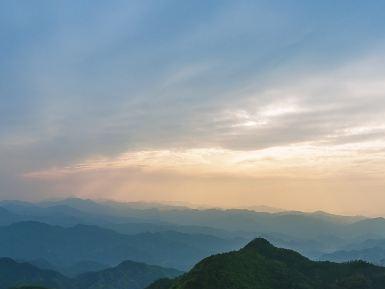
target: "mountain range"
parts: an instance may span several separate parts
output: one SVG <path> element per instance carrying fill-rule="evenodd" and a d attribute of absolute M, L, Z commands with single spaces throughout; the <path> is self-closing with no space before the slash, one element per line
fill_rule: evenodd
<path fill-rule="evenodd" d="M 112 230 L 90 225 L 78 225 L 68 228 L 30 221 L 17 223 L 8 226 L 0 227 L 0 256 L 12 258 L 18 260 L 34 260 L 43 259 L 60 267 L 67 267 L 79 262 L 86 260 L 108 265 L 115 265 L 125 260 L 131 260 L 184 270 L 189 268 L 202 258 L 208 255 L 238 248 L 244 243 L 244 239 L 223 239 L 213 236 L 198 234 L 192 235 L 171 231 L 152 233 L 144 233 L 133 235 L 120 234 Z"/>
<path fill-rule="evenodd" d="M 340 216 L 319 212 L 310 213 L 296 212 L 285 212 L 271 213 L 240 209 L 193 209 L 185 207 L 167 206 L 155 207 L 126 203 L 103 202 L 99 203 L 91 200 L 73 199 L 68 199 L 54 202 L 32 203 L 17 201 L 0 201 L 1 214 L 3 217 L 1 221 L 3 225 L 26 220 L 34 220 L 56 225 L 69 226 L 79 224 L 92 224 L 104 226 L 111 224 L 137 223 L 142 224 L 150 224 L 167 227 L 169 229 L 186 226 L 204 230 L 215 228 L 219 234 L 226 232 L 235 232 L 242 234 L 261 232 L 268 233 L 278 233 L 294 236 L 300 232 L 305 237 L 318 236 L 324 234 L 339 233 L 341 228 L 359 235 L 369 228 L 374 229 L 385 228 L 385 221 L 372 219 L 366 219 L 362 217 Z M 368 222 L 361 225 L 349 226 L 365 219 Z M 371 227 L 371 223 L 376 223 L 376 228 Z M 161 227 L 157 229 L 153 229 L 162 231 Z"/>
<path fill-rule="evenodd" d="M 362 260 L 370 262 L 378 265 L 385 266 L 385 239 L 369 239 L 362 242 L 354 243 L 344 247 L 342 250 L 338 250 L 334 252 L 327 254 L 323 255 L 320 259 L 333 261 L 340 262 L 345 262 L 351 260 Z"/>
<path fill-rule="evenodd" d="M 28 223 L 34 227 L 36 222 L 41 226 L 50 225 L 49 232 L 58 226 L 69 235 L 80 231 L 83 236 L 99 231 L 100 239 L 109 238 L 115 233 L 114 239 L 126 240 L 112 243 L 112 248 L 94 248 L 112 254 L 108 257 L 94 257 L 98 254 L 90 252 L 78 257 L 70 252 L 62 260 L 61 256 L 20 254 L 15 243 L 14 251 L 0 252 L 16 259 L 34 262 L 38 259 L 43 259 L 54 265 L 54 269 L 68 275 L 74 275 L 82 271 L 67 269 L 79 262 L 93 262 L 105 266 L 111 266 L 128 259 L 187 270 L 200 259 L 208 255 L 230 250 L 238 249 L 256 236 L 264 237 L 277 246 L 295 250 L 308 257 L 315 260 L 348 261 L 358 258 L 382 265 L 385 258 L 384 248 L 373 242 L 363 248 L 358 245 L 374 239 L 378 243 L 385 242 L 385 218 L 368 218 L 360 216 L 339 216 L 319 211 L 311 213 L 290 211 L 262 212 L 240 209 L 194 209 L 181 206 L 141 203 L 120 203 L 108 201 L 96 201 L 73 198 L 62 200 L 34 203 L 18 201 L 0 201 L 0 225 L 7 227 Z M 176 249 L 170 253 L 170 246 Z M 60 245 L 53 252 L 59 251 Z M 51 243 L 50 248 L 55 245 Z M 125 253 L 121 254 L 122 249 Z"/>

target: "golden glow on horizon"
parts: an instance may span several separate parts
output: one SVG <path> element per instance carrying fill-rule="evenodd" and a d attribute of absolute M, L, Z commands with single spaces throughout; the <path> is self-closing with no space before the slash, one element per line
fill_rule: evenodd
<path fill-rule="evenodd" d="M 210 174 L 229 175 L 241 177 L 297 177 L 299 173 L 304 177 L 312 179 L 353 174 L 359 174 L 374 177 L 382 177 L 385 173 L 385 141 L 380 140 L 367 142 L 328 145 L 327 140 L 323 143 L 306 143 L 249 151 L 232 150 L 219 148 L 208 148 L 161 150 L 152 150 L 127 152 L 111 158 L 103 157 L 92 158 L 71 166 L 59 168 L 53 168 L 41 171 L 27 173 L 23 176 L 28 178 L 49 179 L 59 178 L 68 175 L 85 173 L 90 171 L 107 170 L 116 170 L 128 168 L 135 168 L 145 171 L 173 171 L 186 175 L 201 175 Z M 369 131 L 373 129 L 361 127 L 343 132 L 349 135 L 354 135 L 356 131 Z"/>
<path fill-rule="evenodd" d="M 385 187 L 385 142 L 381 140 L 346 144 L 337 144 L 329 143 L 335 136 L 318 143 L 306 143 L 249 151 L 242 151 L 217 148 L 209 148 L 142 151 L 127 152 L 111 158 L 103 157 L 90 158 L 84 162 L 61 168 L 54 168 L 25 174 L 24 178 L 31 180 L 37 179 L 52 184 L 56 192 L 76 191 L 78 196 L 101 198 L 107 191 L 109 198 L 126 201 L 180 201 L 224 207 L 242 207 L 253 204 L 265 204 L 277 207 L 309 211 L 321 209 L 338 213 L 357 213 L 357 201 L 364 206 L 359 212 L 365 214 L 381 214 L 382 197 L 381 188 Z M 383 129 L 379 127 L 367 128 L 362 127 L 340 133 L 353 134 L 357 131 Z M 370 210 L 365 209 L 365 202 L 370 203 Z M 377 200 L 377 205 L 373 205 L 373 199 Z M 367 190 L 371 190 L 369 200 Z M 312 197 L 308 198 L 311 190 Z"/>

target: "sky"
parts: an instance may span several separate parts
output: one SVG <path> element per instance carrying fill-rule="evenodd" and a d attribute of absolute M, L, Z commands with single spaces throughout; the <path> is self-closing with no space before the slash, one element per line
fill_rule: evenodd
<path fill-rule="evenodd" d="M 385 215 L 385 1 L 309 1 L 305 0 L 257 1 L 178 1 L 174 0 L 148 1 L 2 0 L 0 8 L 0 199 L 36 200 L 74 196 L 85 198 L 140 201 L 176 202 L 225 207 L 246 207 L 265 205 L 287 209 L 309 211 L 320 210 L 348 214 Z"/>

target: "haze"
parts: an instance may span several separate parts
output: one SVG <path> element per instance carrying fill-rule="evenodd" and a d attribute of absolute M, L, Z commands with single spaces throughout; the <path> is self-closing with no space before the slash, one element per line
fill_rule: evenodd
<path fill-rule="evenodd" d="M 124 201 L 184 202 L 208 206 L 241 207 L 265 205 L 287 209 L 309 211 L 320 210 L 348 214 L 385 215 L 385 5 L 384 1 L 302 1 L 0 1 L 0 199 L 37 200 L 73 196 Z"/>

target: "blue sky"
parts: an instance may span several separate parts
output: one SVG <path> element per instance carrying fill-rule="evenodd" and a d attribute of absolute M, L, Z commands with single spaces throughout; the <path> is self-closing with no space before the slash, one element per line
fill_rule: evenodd
<path fill-rule="evenodd" d="M 176 200 L 205 203 L 204 195 L 212 191 L 207 203 L 215 205 L 240 206 L 244 193 L 248 202 L 287 206 L 277 201 L 285 190 L 285 199 L 315 188 L 316 199 L 323 193 L 330 194 L 330 202 L 338 202 L 353 193 L 359 196 L 364 191 L 373 191 L 372 203 L 378 199 L 385 186 L 381 181 L 382 156 L 374 155 L 373 150 L 379 151 L 384 137 L 382 116 L 385 111 L 383 54 L 385 27 L 385 1 L 1 1 L 0 6 L 0 140 L 0 197 L 33 199 L 71 195 L 129 200 Z M 282 171 L 288 159 L 272 162 L 265 160 L 255 163 L 255 167 L 268 166 L 265 172 L 243 167 L 235 172 L 210 168 L 213 179 L 208 183 L 196 172 L 181 177 L 179 172 L 190 165 L 180 160 L 192 154 L 204 164 L 213 161 L 199 150 L 205 149 L 220 157 L 243 158 L 278 147 L 285 151 L 298 166 Z M 332 174 L 314 179 L 290 179 L 291 186 L 270 191 L 269 186 L 259 185 L 258 180 L 288 180 L 286 174 L 308 169 L 306 160 L 300 157 L 305 146 L 312 146 L 321 159 L 330 158 L 330 151 L 341 162 L 322 164 L 324 172 L 335 168 Z M 110 171 L 108 165 L 113 160 L 119 163 L 122 155 L 131 154 L 137 160 L 140 153 L 156 152 L 169 152 L 180 161 L 160 167 L 134 162 Z M 114 177 L 102 184 L 92 185 L 99 177 L 86 172 L 77 172 L 58 179 L 41 179 L 39 173 L 55 170 L 60 172 L 96 161 L 105 160 L 102 172 Z M 225 174 L 235 174 L 233 192 L 226 193 L 227 204 L 219 201 Z M 359 162 L 365 162 L 360 187 L 350 184 Z M 354 202 L 347 208 L 332 207 L 326 202 L 323 209 L 354 211 Z M 343 155 L 348 145 L 356 163 L 345 160 Z M 316 209 L 311 198 L 298 209 Z M 127 185 L 123 179 L 140 179 L 142 184 Z M 287 153 L 293 145 L 299 152 L 293 156 Z M 226 157 L 219 153 L 214 150 L 226 150 Z M 156 155 L 161 163 L 163 154 Z M 320 165 L 314 160 L 313 167 Z M 150 188 L 142 183 L 151 183 Z"/>

